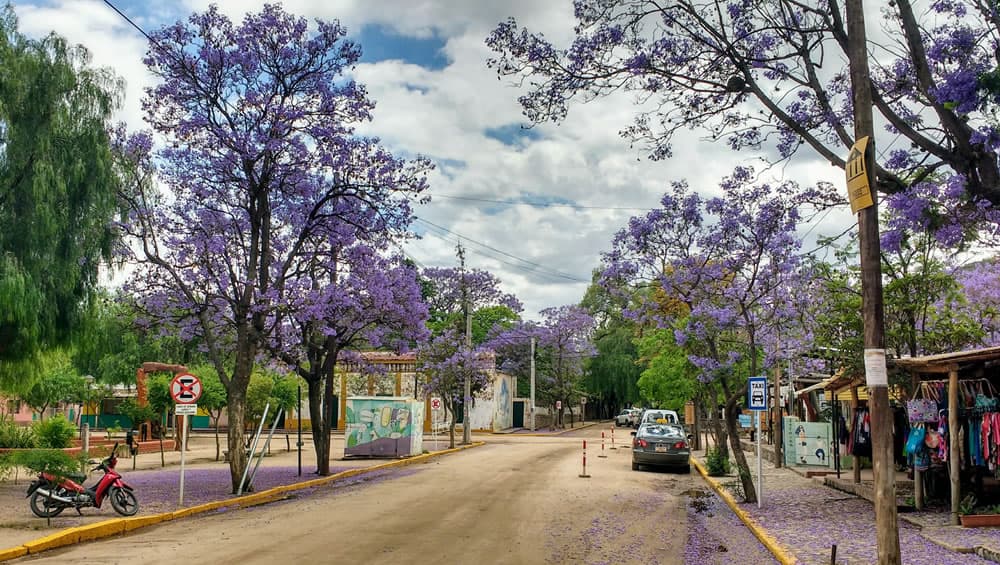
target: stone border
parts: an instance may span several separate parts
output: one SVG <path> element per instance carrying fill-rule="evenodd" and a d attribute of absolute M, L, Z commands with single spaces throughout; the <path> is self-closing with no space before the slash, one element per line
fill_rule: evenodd
<path fill-rule="evenodd" d="M 82 542 L 100 539 L 122 534 L 164 522 L 213 511 L 223 508 L 246 508 L 289 498 L 289 493 L 326 484 L 350 477 L 389 468 L 400 467 L 422 462 L 436 457 L 484 445 L 481 441 L 468 445 L 407 458 L 367 467 L 356 468 L 332 475 L 293 484 L 276 487 L 263 491 L 239 497 L 206 503 L 169 512 L 129 518 L 115 518 L 87 525 L 71 527 L 37 539 L 26 542 L 22 545 L 0 550 L 0 562 Z"/>
<path fill-rule="evenodd" d="M 709 485 L 726 503 L 730 508 L 750 530 L 757 538 L 775 557 L 783 565 L 794 565 L 798 562 L 794 555 L 753 519 L 747 512 L 740 508 L 730 493 L 716 480 L 708 475 L 707 471 L 697 459 L 692 457 L 691 462 L 696 468 L 701 476 Z"/>

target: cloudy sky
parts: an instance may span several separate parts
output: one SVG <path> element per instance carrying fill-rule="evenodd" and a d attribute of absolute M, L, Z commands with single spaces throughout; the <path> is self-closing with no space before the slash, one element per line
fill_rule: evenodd
<path fill-rule="evenodd" d="M 693 136 L 676 144 L 674 159 L 654 164 L 617 134 L 633 117 L 632 101 L 626 94 L 573 107 L 565 123 L 527 128 L 516 100 L 520 92 L 484 65 L 490 54 L 483 41 L 497 23 L 510 16 L 563 47 L 572 39 L 572 0 L 328 0 L 324 2 L 293 0 L 284 2 L 285 10 L 312 18 L 339 19 L 361 45 L 365 56 L 355 73 L 377 103 L 374 120 L 363 132 L 378 136 L 391 148 L 403 155 L 426 155 L 438 164 L 431 181 L 432 203 L 418 208 L 415 228 L 422 238 L 405 246 L 406 253 L 423 266 L 456 266 L 455 247 L 460 239 L 467 248 L 469 266 L 491 271 L 525 303 L 525 317 L 534 319 L 542 308 L 579 302 L 613 235 L 632 216 L 656 206 L 669 180 L 684 178 L 702 194 L 716 194 L 718 178 L 736 163 L 753 163 L 761 156 L 748 153 L 736 154 Z M 142 62 L 146 39 L 101 0 L 13 0 L 22 33 L 35 36 L 54 31 L 89 48 L 97 65 L 110 66 L 127 81 L 126 98 L 119 117 L 134 129 L 143 128 L 140 107 L 143 88 L 153 83 Z M 210 2 L 199 0 L 168 1 L 112 0 L 116 6 L 147 32 L 206 8 Z M 842 186 L 843 172 L 820 161 L 803 159 L 785 168 L 782 173 L 805 184 L 826 180 Z M 808 247 L 818 234 L 837 234 L 852 222 L 848 209 L 821 216 L 803 228 Z M 263 3 L 242 0 L 216 2 L 234 21 Z"/>

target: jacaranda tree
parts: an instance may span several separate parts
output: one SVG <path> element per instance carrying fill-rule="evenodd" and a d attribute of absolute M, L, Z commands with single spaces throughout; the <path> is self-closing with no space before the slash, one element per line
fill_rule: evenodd
<path fill-rule="evenodd" d="M 492 353 L 484 349 L 466 347 L 465 336 L 457 331 L 449 328 L 434 336 L 417 350 L 418 369 L 426 379 L 424 389 L 426 393 L 440 397 L 447 413 L 451 415 L 449 429 L 449 448 L 455 448 L 455 429 L 457 422 L 457 411 L 472 398 L 464 398 L 464 387 L 466 379 L 470 379 L 472 397 L 486 388 L 489 384 L 494 357 Z M 469 422 L 462 424 L 468 426 Z"/>
<path fill-rule="evenodd" d="M 747 377 L 757 375 L 775 363 L 774 334 L 793 322 L 801 308 L 790 289 L 797 287 L 802 272 L 799 257 L 799 239 L 794 235 L 799 217 L 795 202 L 804 195 L 793 182 L 771 185 L 754 182 L 752 171 L 741 167 L 723 181 L 725 196 L 704 200 L 680 181 L 661 199 L 661 208 L 631 219 L 627 228 L 615 235 L 611 251 L 606 254 L 604 278 L 610 290 L 621 289 L 626 284 L 650 287 L 650 299 L 631 310 L 632 317 L 673 330 L 676 343 L 688 351 L 688 360 L 699 369 L 701 381 L 718 383 L 725 395 L 725 416 L 732 456 L 736 459 L 748 501 L 755 500 L 752 478 L 739 441 L 738 418 L 740 402 L 745 398 Z"/>
<path fill-rule="evenodd" d="M 693 128 L 735 150 L 764 149 L 772 163 L 790 159 L 801 148 L 841 169 L 854 138 L 844 5 L 841 0 L 808 0 L 797 2 L 764 2 L 752 0 L 622 0 L 579 0 L 573 3 L 577 22 L 573 43 L 563 48 L 507 19 L 486 40 L 496 54 L 489 65 L 527 90 L 519 99 L 528 119 L 535 123 L 565 120 L 573 100 L 584 101 L 619 91 L 634 93 L 638 101 L 634 123 L 623 127 L 623 135 L 647 146 L 653 159 L 669 159 L 676 133 Z M 872 93 L 879 130 L 874 141 L 880 159 L 875 174 L 878 191 L 901 195 L 887 204 L 949 245 L 980 231 L 998 232 L 996 207 L 1000 202 L 1000 171 L 995 151 L 1000 147 L 1000 128 L 990 112 L 996 108 L 999 53 L 994 47 L 1000 28 L 996 2 L 981 0 L 934 1 L 917 11 L 912 0 L 867 2 L 869 9 L 882 4 L 882 35 L 869 41 Z M 828 197 L 841 198 L 842 189 L 829 186 Z M 961 225 L 975 225 L 971 233 Z"/>
<path fill-rule="evenodd" d="M 335 243 L 344 239 L 331 236 L 317 239 L 305 255 L 294 260 L 300 276 L 288 282 L 282 290 L 282 303 L 287 306 L 278 316 L 282 329 L 272 344 L 274 354 L 292 367 L 307 382 L 313 442 L 316 451 L 318 475 L 329 475 L 331 417 L 334 398 L 334 371 L 338 364 L 345 364 L 344 351 L 349 348 L 387 348 L 404 351 L 427 339 L 427 308 L 421 299 L 416 270 L 397 257 L 383 257 L 370 247 L 359 243 L 344 248 Z"/>
<path fill-rule="evenodd" d="M 314 25 L 268 4 L 236 25 L 214 7 L 152 33 L 146 65 L 161 82 L 148 90 L 144 103 L 147 121 L 166 141 L 151 161 L 142 159 L 150 140 L 138 137 L 124 144 L 124 151 L 131 156 L 135 183 L 125 195 L 133 211 L 124 227 L 140 241 L 137 258 L 142 265 L 130 285 L 149 315 L 181 329 L 181 335 L 200 340 L 227 391 L 228 443 L 232 484 L 235 491 L 247 462 L 244 438 L 246 392 L 253 367 L 281 326 L 281 315 L 288 307 L 286 288 L 307 276 L 308 256 L 339 227 L 361 231 L 390 229 L 410 216 L 406 202 L 425 188 L 426 161 L 397 159 L 375 140 L 355 134 L 355 126 L 370 119 L 374 103 L 348 73 L 360 56 L 360 47 L 346 38 L 346 30 L 336 21 L 318 21 Z M 156 198 L 146 166 L 156 166 L 159 179 L 172 193 Z"/>

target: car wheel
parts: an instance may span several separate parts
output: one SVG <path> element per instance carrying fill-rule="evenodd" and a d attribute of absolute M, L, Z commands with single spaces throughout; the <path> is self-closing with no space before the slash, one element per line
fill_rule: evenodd
<path fill-rule="evenodd" d="M 686 466 L 681 468 L 680 471 L 683 474 L 690 474 L 691 470 L 691 466 L 689 465 Z"/>

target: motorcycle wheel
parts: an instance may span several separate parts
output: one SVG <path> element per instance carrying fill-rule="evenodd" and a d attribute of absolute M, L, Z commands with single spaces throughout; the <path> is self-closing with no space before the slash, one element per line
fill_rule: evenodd
<path fill-rule="evenodd" d="M 111 503 L 116 512 L 124 516 L 133 516 L 139 511 L 139 504 L 134 493 L 130 490 L 119 488 L 113 488 L 109 494 Z"/>
<path fill-rule="evenodd" d="M 50 501 L 47 497 L 36 491 L 32 495 L 29 501 L 29 505 L 32 511 L 37 517 L 44 518 L 49 518 L 58 516 L 66 507 L 63 503 L 53 500 Z"/>

